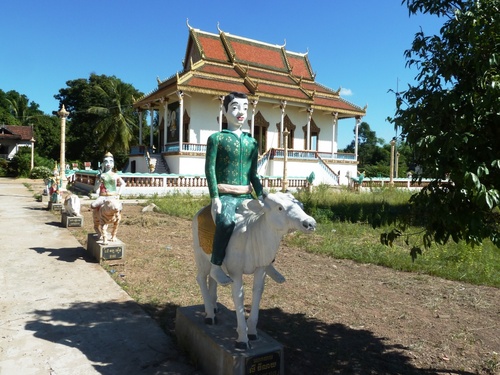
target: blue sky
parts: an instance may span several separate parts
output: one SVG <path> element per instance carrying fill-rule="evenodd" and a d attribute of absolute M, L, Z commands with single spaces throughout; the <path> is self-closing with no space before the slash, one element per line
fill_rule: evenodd
<path fill-rule="evenodd" d="M 385 120 L 394 114 L 395 106 L 394 94 L 388 93 L 388 89 L 404 90 L 418 72 L 405 67 L 404 51 L 410 47 L 415 34 L 421 27 L 426 34 L 437 34 L 444 20 L 422 15 L 409 17 L 407 9 L 399 0 L 317 0 L 313 1 L 277 0 L 242 2 L 199 0 L 182 1 L 150 0 L 133 1 L 129 0 L 15 0 L 0 3 L 2 46 L 0 53 L 0 88 L 4 91 L 15 90 L 39 104 L 42 111 L 49 113 L 59 108 L 54 97 L 69 79 L 88 78 L 91 73 L 113 75 L 145 93 L 155 89 L 157 75 L 163 80 L 181 70 L 188 36 L 187 19 L 192 27 L 217 34 L 217 23 L 224 32 L 281 46 L 286 41 L 286 50 L 302 53 L 307 52 L 318 83 L 335 90 L 342 86 L 342 98 L 362 107 L 368 104 L 367 115 L 362 119 L 387 143 L 395 134 L 393 126 Z M 340 121 L 339 147 L 343 148 L 352 141 L 354 120 Z"/>

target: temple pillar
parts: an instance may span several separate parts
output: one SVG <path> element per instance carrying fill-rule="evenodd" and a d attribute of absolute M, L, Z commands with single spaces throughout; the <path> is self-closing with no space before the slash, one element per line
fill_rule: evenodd
<path fill-rule="evenodd" d="M 179 152 L 182 152 L 183 148 L 183 120 L 184 108 L 183 97 L 184 95 L 182 91 L 177 91 L 177 95 L 179 99 L 179 148 Z"/>
<path fill-rule="evenodd" d="M 252 106 L 252 110 L 251 125 L 250 132 L 251 130 L 251 136 L 254 137 L 254 127 L 255 119 L 256 107 L 258 103 L 258 100 L 252 100 L 251 102 Z"/>
<path fill-rule="evenodd" d="M 154 117 L 154 110 L 151 106 L 150 113 L 150 143 L 149 148 L 152 149 L 153 145 L 153 133 L 154 127 L 153 129 Z"/>
<path fill-rule="evenodd" d="M 311 147 L 310 143 L 311 139 L 311 135 L 310 128 L 313 111 L 312 107 L 307 110 L 308 114 L 307 127 L 306 134 L 306 150 L 310 151 Z"/>
<path fill-rule="evenodd" d="M 224 96 L 219 96 L 220 103 L 219 112 L 219 131 L 222 131 L 222 126 L 223 112 L 224 106 L 223 101 L 224 103 Z"/>
<path fill-rule="evenodd" d="M 280 146 L 284 145 L 284 122 L 285 110 L 287 102 L 284 99 L 281 103 L 280 107 L 281 111 L 280 131 L 281 137 L 280 141 L 281 141 L 278 147 L 282 147 Z"/>
<path fill-rule="evenodd" d="M 163 144 L 161 149 L 164 151 L 167 143 L 168 117 L 168 99 L 167 99 L 164 104 L 163 110 L 164 110 L 163 118 L 164 120 L 164 129 L 163 140 Z"/>
<path fill-rule="evenodd" d="M 142 111 L 140 110 L 138 111 L 139 117 L 139 145 L 142 145 L 143 141 L 142 134 L 142 130 L 143 120 Z"/>
<path fill-rule="evenodd" d="M 334 155 L 338 150 L 338 112 L 332 112 L 332 150 L 331 148 L 332 155 L 332 159 Z"/>
<path fill-rule="evenodd" d="M 358 141 L 359 127 L 361 120 L 360 116 L 356 117 L 355 132 L 355 156 L 356 162 L 358 159 Z"/>

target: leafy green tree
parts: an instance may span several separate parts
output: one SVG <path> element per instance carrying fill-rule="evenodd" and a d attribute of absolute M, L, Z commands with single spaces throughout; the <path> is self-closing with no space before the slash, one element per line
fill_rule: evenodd
<path fill-rule="evenodd" d="M 9 99 L 4 91 L 0 89 L 0 123 L 4 124 L 13 125 L 18 125 L 20 124 L 16 117 L 12 115 L 10 108 L 10 104 Z"/>
<path fill-rule="evenodd" d="M 388 170 L 389 170 L 390 150 L 388 151 L 379 146 L 384 144 L 383 139 L 376 136 L 376 132 L 372 130 L 369 124 L 365 122 L 361 122 L 358 129 L 358 162 L 359 160 L 358 170 L 364 171 L 367 176 L 389 175 Z M 344 151 L 354 153 L 355 151 L 355 141 L 353 140 L 345 149 Z M 386 165 L 387 173 L 382 173 L 382 171 Z"/>
<path fill-rule="evenodd" d="M 425 224 L 424 246 L 430 246 L 432 242 L 445 243 L 451 238 L 455 241 L 464 240 L 471 244 L 480 244 L 487 238 L 500 247 L 500 214 L 499 210 L 500 150 L 498 143 L 500 136 L 500 0 L 402 0 L 408 7 L 410 15 L 419 12 L 446 17 L 439 35 L 426 36 L 422 30 L 416 34 L 411 48 L 405 52 L 408 67 L 417 67 L 416 84 L 408 87 L 397 100 L 398 107 L 393 122 L 414 152 L 415 162 L 422 166 L 424 175 L 434 181 L 410 200 L 413 215 Z"/>
<path fill-rule="evenodd" d="M 11 124 L 14 125 L 18 124 L 21 125 L 28 125 L 32 122 L 34 117 L 44 114 L 40 110 L 38 104 L 34 102 L 30 102 L 27 96 L 23 94 L 20 94 L 16 91 L 12 90 L 7 92 L 5 96 L 5 101 L 8 105 L 8 108 L 11 115 L 17 119 L 16 124 Z"/>
<path fill-rule="evenodd" d="M 128 152 L 130 143 L 134 138 L 134 134 L 138 132 L 138 128 L 136 125 L 137 116 L 135 116 L 131 107 L 132 101 L 132 97 L 138 93 L 132 85 L 124 83 L 118 79 L 112 78 L 102 82 L 94 87 L 102 98 L 102 103 L 107 106 L 95 105 L 89 108 L 88 112 L 99 117 L 96 125 L 97 139 L 98 144 L 101 149 L 108 150 L 113 153 Z"/>
<path fill-rule="evenodd" d="M 38 157 L 40 163 L 46 159 L 48 159 L 47 163 L 53 164 L 53 160 L 58 160 L 60 151 L 60 121 L 56 116 L 44 114 L 39 108 L 38 104 L 32 101 L 25 95 L 13 90 L 6 93 L 0 89 L 0 123 L 11 125 L 29 126 L 33 126 L 35 142 L 35 165 Z M 10 174 L 17 175 L 19 169 L 15 165 L 8 170 Z M 15 159 L 15 163 L 20 162 Z M 3 169 L 7 171 L 8 167 Z"/>
<path fill-rule="evenodd" d="M 67 141 L 68 145 L 67 149 L 68 159 L 86 161 L 91 161 L 95 165 L 101 160 L 105 152 L 109 151 L 115 154 L 115 164 L 120 168 L 120 159 L 116 156 L 127 154 L 131 144 L 137 142 L 138 130 L 138 118 L 132 107 L 133 97 L 138 97 L 142 94 L 131 85 L 123 82 L 114 76 L 99 75 L 92 73 L 88 79 L 82 78 L 65 82 L 67 87 L 59 90 L 59 94 L 54 97 L 61 102 L 70 113 L 68 121 Z"/>
<path fill-rule="evenodd" d="M 57 116 L 51 115 L 42 115 L 44 116 L 39 116 L 33 121 L 33 125 L 35 142 L 35 152 L 42 157 L 54 160 L 58 160 L 60 156 L 61 131 L 60 120 Z"/>

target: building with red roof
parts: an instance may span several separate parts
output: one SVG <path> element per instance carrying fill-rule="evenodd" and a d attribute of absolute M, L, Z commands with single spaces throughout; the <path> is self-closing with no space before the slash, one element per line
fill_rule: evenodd
<path fill-rule="evenodd" d="M 259 173 L 264 176 L 284 176 L 284 150 L 286 145 L 288 176 L 309 177 L 313 171 L 316 178 L 314 183 L 347 184 L 349 180 L 347 175 L 357 176 L 357 144 L 355 154 L 338 153 L 337 137 L 339 125 L 350 120 L 353 127 L 357 127 L 367 110 L 340 98 L 340 89 L 332 90 L 317 82 L 307 54 L 288 51 L 285 45 L 274 45 L 229 34 L 220 30 L 215 34 L 192 28 L 188 24 L 189 34 L 182 72 L 177 73 L 164 80 L 157 78 L 157 88 L 135 101 L 134 106 L 139 112 L 148 111 L 152 122 L 157 114 L 159 121 L 159 138 L 154 140 L 152 133 L 149 140 L 149 150 L 160 150 L 159 154 L 150 156 L 160 157 L 167 164 L 169 173 L 204 175 L 204 162 L 206 142 L 209 136 L 226 126 L 221 104 L 225 95 L 233 91 L 245 93 L 249 99 L 248 128 L 243 130 L 250 132 L 258 142 L 260 150 Z M 147 146 L 132 147 L 128 171 L 139 172 L 149 169 L 149 161 L 143 162 Z M 142 121 L 139 136 L 142 145 Z M 283 137 L 288 134 L 286 143 Z"/>
<path fill-rule="evenodd" d="M 21 147 L 32 147 L 34 141 L 33 137 L 34 135 L 32 126 L 3 125 L 0 125 L 0 158 L 9 160 L 13 158 Z"/>

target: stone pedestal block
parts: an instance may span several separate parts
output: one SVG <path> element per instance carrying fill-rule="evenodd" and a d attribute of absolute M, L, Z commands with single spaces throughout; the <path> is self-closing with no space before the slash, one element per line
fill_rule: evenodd
<path fill-rule="evenodd" d="M 98 235 L 94 233 L 89 233 L 87 240 L 87 250 L 94 258 L 100 262 L 108 260 L 112 260 L 123 259 L 125 255 L 125 244 L 118 239 L 113 242 L 109 242 L 105 245 L 99 240 L 98 242 Z"/>
<path fill-rule="evenodd" d="M 49 201 L 48 206 L 48 210 L 54 212 L 62 212 L 62 203 L 54 203 Z"/>
<path fill-rule="evenodd" d="M 83 216 L 70 216 L 65 212 L 63 212 L 61 218 L 61 224 L 65 227 L 83 227 L 83 224 L 84 220 Z"/>
<path fill-rule="evenodd" d="M 204 320 L 204 307 L 201 305 L 178 308 L 176 314 L 176 334 L 179 345 L 186 351 L 194 362 L 198 364 L 207 375 L 284 375 L 284 351 L 283 346 L 268 335 L 259 330 L 257 340 L 251 342 L 251 349 L 241 350 L 235 348 L 235 342 L 237 337 L 235 312 L 229 310 L 219 303 L 220 311 L 217 316 L 218 325 L 205 325 Z"/>

